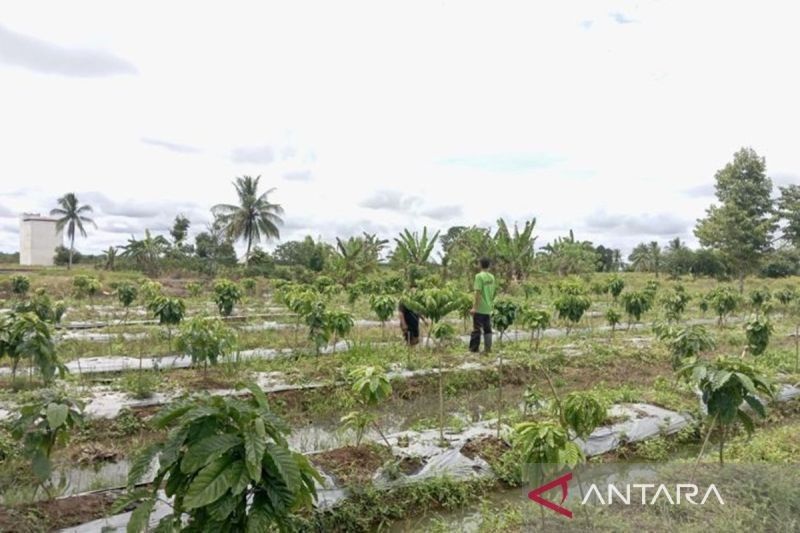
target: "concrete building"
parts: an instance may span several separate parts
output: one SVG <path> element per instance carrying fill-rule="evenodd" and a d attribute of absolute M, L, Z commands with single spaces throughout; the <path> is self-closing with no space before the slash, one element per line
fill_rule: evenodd
<path fill-rule="evenodd" d="M 20 265 L 52 266 L 56 248 L 63 244 L 63 232 L 56 229 L 57 219 L 36 214 L 26 213 L 21 216 L 20 229 Z"/>

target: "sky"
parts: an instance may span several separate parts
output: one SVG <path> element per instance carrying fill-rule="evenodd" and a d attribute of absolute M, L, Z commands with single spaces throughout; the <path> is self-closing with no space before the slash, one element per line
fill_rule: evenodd
<path fill-rule="evenodd" d="M 785 1 L 436 1 L 151 2 L 153 1 L 7 1 L 0 24 L 0 251 L 17 251 L 20 212 L 49 212 L 60 195 L 70 191 L 94 207 L 97 226 L 75 245 L 89 254 L 143 235 L 145 228 L 165 234 L 178 212 L 187 215 L 196 234 L 210 222 L 212 204 L 235 202 L 234 177 L 260 174 L 262 185 L 285 210 L 281 241 L 311 236 L 325 240 L 368 232 L 391 238 L 404 228 L 446 229 L 453 225 L 493 226 L 498 217 L 520 222 L 535 217 L 539 246 L 573 229 L 577 238 L 629 251 L 637 242 L 681 237 L 693 245 L 692 227 L 714 200 L 713 177 L 741 146 L 751 146 L 764 157 L 774 184 L 800 183 L 800 152 L 795 131 L 800 121 L 800 72 L 795 66 L 800 37 L 795 27 L 799 6 Z"/>

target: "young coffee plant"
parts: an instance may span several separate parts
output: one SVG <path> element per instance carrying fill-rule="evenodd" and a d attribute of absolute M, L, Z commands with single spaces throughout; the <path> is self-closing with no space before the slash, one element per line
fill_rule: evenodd
<path fill-rule="evenodd" d="M 30 278 L 24 275 L 15 275 L 10 278 L 11 289 L 12 293 L 18 297 L 24 297 L 30 289 Z"/>
<path fill-rule="evenodd" d="M 572 392 L 567 395 L 561 403 L 561 416 L 564 423 L 578 438 L 585 439 L 606 419 L 608 406 L 597 394 L 590 392 Z"/>
<path fill-rule="evenodd" d="M 68 439 L 70 431 L 83 422 L 82 407 L 81 403 L 53 390 L 44 389 L 37 392 L 33 400 L 19 408 L 20 416 L 12 423 L 12 436 L 21 443 L 25 455 L 30 458 L 32 471 L 37 482 L 42 485 L 50 497 L 49 483 L 52 470 L 51 456 L 56 445 L 64 445 Z"/>
<path fill-rule="evenodd" d="M 762 287 L 763 288 L 756 289 L 750 292 L 749 297 L 750 304 L 757 317 L 763 312 L 766 304 L 770 301 L 772 296 L 768 288 Z"/>
<path fill-rule="evenodd" d="M 682 285 L 678 284 L 674 286 L 674 288 L 661 298 L 661 303 L 665 311 L 666 319 L 669 321 L 676 322 L 680 320 L 684 313 L 691 298 Z"/>
<path fill-rule="evenodd" d="M 512 301 L 505 299 L 499 299 L 495 303 L 492 315 L 492 322 L 494 326 L 500 333 L 500 341 L 502 341 L 504 333 L 513 325 L 518 313 L 518 306 Z"/>
<path fill-rule="evenodd" d="M 428 331 L 428 341 L 430 346 L 430 340 L 433 327 L 449 314 L 459 309 L 460 301 L 459 297 L 452 290 L 439 288 L 430 288 L 406 293 L 403 297 L 403 302 L 406 307 L 421 317 L 425 317 L 431 321 L 431 327 Z"/>
<path fill-rule="evenodd" d="M 372 366 L 358 367 L 349 374 L 352 381 L 351 390 L 355 396 L 357 402 L 361 407 L 361 411 L 354 411 L 342 418 L 342 422 L 356 431 L 356 446 L 360 446 L 367 424 L 373 426 L 389 448 L 389 443 L 377 422 L 377 418 L 373 413 L 369 413 L 367 409 L 373 409 L 392 396 L 392 386 L 385 373 Z"/>
<path fill-rule="evenodd" d="M 243 296 L 241 288 L 235 283 L 227 279 L 221 279 L 216 281 L 213 288 L 214 292 L 214 300 L 221 316 L 227 317 L 231 315 L 235 305 L 241 302 Z"/>
<path fill-rule="evenodd" d="M 117 286 L 116 293 L 120 305 L 128 311 L 128 310 L 135 301 L 138 295 L 138 288 L 134 285 L 130 283 L 122 283 Z"/>
<path fill-rule="evenodd" d="M 762 417 L 766 415 L 759 393 L 771 398 L 773 394 L 772 387 L 764 376 L 742 359 L 732 359 L 721 357 L 714 361 L 696 360 L 680 369 L 677 374 L 698 388 L 702 393 L 702 400 L 706 407 L 707 415 L 711 418 L 708 435 L 716 424 L 722 429 L 719 444 L 719 461 L 721 465 L 724 460 L 724 446 L 728 430 L 740 421 L 748 434 L 755 432 L 755 426 L 751 417 L 742 405 L 746 403 L 755 413 Z"/>
<path fill-rule="evenodd" d="M 163 295 L 163 288 L 162 284 L 156 281 L 148 280 L 140 284 L 140 293 L 144 302 L 148 305 L 154 300 L 159 297 Z"/>
<path fill-rule="evenodd" d="M 172 346 L 172 328 L 180 324 L 185 316 L 186 308 L 183 300 L 178 298 L 173 298 L 162 296 L 157 296 L 149 302 L 148 307 L 155 318 L 158 319 L 160 325 L 166 326 L 168 337 L 168 348 L 171 352 Z"/>
<path fill-rule="evenodd" d="M 745 331 L 747 343 L 747 351 L 751 354 L 755 356 L 763 354 L 769 343 L 771 334 L 775 329 L 766 316 L 756 317 L 746 322 L 745 327 Z"/>
<path fill-rule="evenodd" d="M 657 323 L 653 328 L 657 338 L 666 344 L 671 354 L 672 366 L 676 369 L 686 364 L 690 360 L 696 359 L 700 355 L 716 348 L 716 342 L 703 325 L 695 324 L 677 327 L 668 323 Z"/>
<path fill-rule="evenodd" d="M 92 303 L 94 299 L 102 290 L 102 286 L 99 280 L 93 277 L 82 275 L 76 275 L 73 279 L 74 296 L 79 299 L 88 298 Z"/>
<path fill-rule="evenodd" d="M 634 322 L 638 323 L 643 315 L 651 308 L 653 300 L 651 294 L 644 291 L 631 291 L 622 295 L 622 300 L 624 308 L 628 317 L 628 321 L 629 327 Z"/>
<path fill-rule="evenodd" d="M 607 285 L 609 291 L 612 296 L 613 300 L 616 302 L 619 296 L 622 292 L 625 286 L 624 280 L 618 275 L 614 275 L 614 276 L 610 278 Z"/>
<path fill-rule="evenodd" d="M 255 279 L 251 278 L 243 278 L 240 282 L 242 288 L 249 297 L 255 296 L 257 288 L 257 283 Z"/>
<path fill-rule="evenodd" d="M 397 308 L 397 300 L 393 297 L 387 294 L 382 294 L 380 295 L 372 295 L 369 300 L 371 310 L 376 314 L 381 324 L 381 338 L 384 339 L 385 335 L 385 322 L 391 318 Z"/>
<path fill-rule="evenodd" d="M 161 489 L 171 499 L 172 513 L 161 519 L 157 531 L 288 531 L 293 513 L 311 509 L 316 494 L 315 481 L 321 482 L 321 478 L 305 456 L 291 450 L 286 439 L 291 430 L 269 407 L 265 394 L 256 384 L 248 387 L 252 395 L 247 398 L 203 395 L 182 401 L 165 408 L 154 417 L 153 424 L 158 430 L 170 429 L 166 441 L 147 447 L 132 463 L 128 478 L 129 494 L 115 504 L 118 509 L 139 501 L 128 525 L 128 533 L 144 533 Z M 156 457 L 158 461 L 157 475 L 147 489 L 133 490 L 142 480 Z"/>
<path fill-rule="evenodd" d="M 202 364 L 205 374 L 209 365 L 216 366 L 221 358 L 226 357 L 234 351 L 236 338 L 234 331 L 223 323 L 220 319 L 198 316 L 190 319 L 183 323 L 176 339 L 177 349 L 190 355 L 193 365 Z"/>
<path fill-rule="evenodd" d="M 523 422 L 515 425 L 511 440 L 513 448 L 519 455 L 521 463 L 527 467 L 523 469 L 523 480 L 535 485 L 545 480 L 556 471 L 566 467 L 573 467 L 583 462 L 584 456 L 579 446 L 571 440 L 565 428 L 558 422 L 548 420 Z"/>
<path fill-rule="evenodd" d="M 53 302 L 43 288 L 37 288 L 29 300 L 24 300 L 14 305 L 13 309 L 14 313 L 33 313 L 41 320 L 53 324 L 58 324 L 66 311 L 66 304 L 62 301 Z"/>
<path fill-rule="evenodd" d="M 452 325 L 445 322 L 437 322 L 432 325 L 430 335 L 432 335 L 436 342 L 436 350 L 438 354 L 438 384 L 439 406 L 439 418 L 440 442 L 443 446 L 446 441 L 444 438 L 445 414 L 444 401 L 444 363 L 443 356 L 446 346 L 452 342 L 455 337 L 455 330 Z"/>
<path fill-rule="evenodd" d="M 338 339 L 345 339 L 354 328 L 355 324 L 352 314 L 344 311 L 332 311 L 327 313 L 327 318 L 328 328 L 333 335 L 334 351 L 335 351 Z"/>
<path fill-rule="evenodd" d="M 186 288 L 191 298 L 198 298 L 202 294 L 203 290 L 203 284 L 195 281 L 191 281 L 186 284 Z"/>
<path fill-rule="evenodd" d="M 0 316 L 0 358 L 4 355 L 12 359 L 12 380 L 16 380 L 16 374 L 19 363 L 23 360 L 29 360 L 30 367 L 38 369 L 46 385 L 53 381 L 57 372 L 63 376 L 66 372 L 66 367 L 58 360 L 53 339 L 51 326 L 32 312 L 24 313 L 14 313 Z"/>
<path fill-rule="evenodd" d="M 543 331 L 549 327 L 551 320 L 551 314 L 547 311 L 543 309 L 538 309 L 530 307 L 525 307 L 521 312 L 521 321 L 523 325 L 531 334 L 530 342 L 532 347 L 538 352 Z"/>
<path fill-rule="evenodd" d="M 613 338 L 616 328 L 620 324 L 622 320 L 622 315 L 617 309 L 613 307 L 609 307 L 605 314 L 605 318 L 607 323 L 611 328 L 611 336 L 613 340 Z"/>
<path fill-rule="evenodd" d="M 315 346 L 315 353 L 319 355 L 321 348 L 329 342 L 331 333 L 331 326 L 325 302 L 321 300 L 317 300 L 312 302 L 303 316 L 308 329 L 308 337 Z"/>
<path fill-rule="evenodd" d="M 723 327 L 726 318 L 734 312 L 738 307 L 741 299 L 738 293 L 730 287 L 716 287 L 709 292 L 707 297 L 710 303 L 718 317 L 718 325 Z"/>
<path fill-rule="evenodd" d="M 559 318 L 567 321 L 567 330 L 578 324 L 585 313 L 591 305 L 591 301 L 585 294 L 585 288 L 580 283 L 574 282 L 566 282 L 559 285 L 559 294 L 553 303 Z"/>

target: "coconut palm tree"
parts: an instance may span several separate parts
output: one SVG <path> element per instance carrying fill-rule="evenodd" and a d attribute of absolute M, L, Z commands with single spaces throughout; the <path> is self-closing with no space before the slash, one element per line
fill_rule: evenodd
<path fill-rule="evenodd" d="M 218 204 L 212 207 L 212 212 L 222 223 L 226 234 L 233 239 L 244 239 L 247 243 L 245 264 L 248 263 L 253 242 L 259 242 L 264 237 L 276 239 L 280 237 L 278 226 L 283 224 L 283 220 L 279 215 L 283 214 L 283 208 L 278 204 L 269 203 L 268 195 L 276 190 L 271 188 L 259 196 L 258 189 L 260 177 L 241 176 L 235 179 L 234 184 L 239 200 L 239 205 L 223 204 Z"/>
<path fill-rule="evenodd" d="M 75 232 L 77 228 L 81 236 L 88 237 L 84 227 L 84 223 L 92 224 L 96 228 L 95 222 L 83 214 L 92 213 L 94 209 L 89 205 L 80 205 L 78 199 L 74 193 L 68 193 L 57 200 L 59 207 L 51 210 L 49 215 L 60 217 L 57 222 L 57 230 L 61 231 L 66 227 L 70 243 L 68 269 L 72 266 L 74 251 Z"/>

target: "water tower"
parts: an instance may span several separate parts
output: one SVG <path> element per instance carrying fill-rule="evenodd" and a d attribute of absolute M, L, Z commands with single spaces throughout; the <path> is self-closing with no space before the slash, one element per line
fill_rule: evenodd
<path fill-rule="evenodd" d="M 63 232 L 57 229 L 57 219 L 32 213 L 26 213 L 21 216 L 20 229 L 20 264 L 35 266 L 52 266 L 54 262 L 54 256 L 57 247 L 63 245 Z"/>

